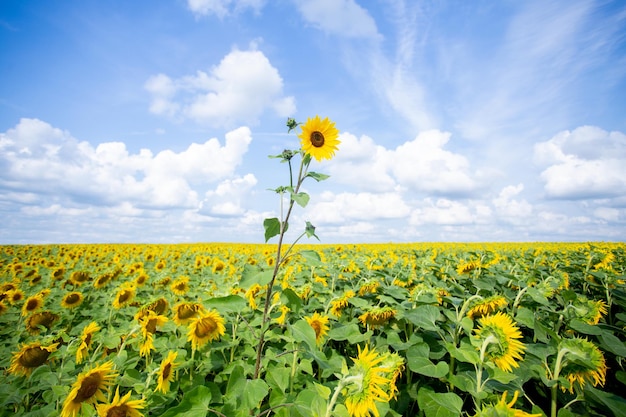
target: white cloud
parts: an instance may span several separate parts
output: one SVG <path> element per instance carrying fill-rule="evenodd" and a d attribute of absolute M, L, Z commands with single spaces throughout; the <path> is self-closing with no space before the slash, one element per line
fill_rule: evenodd
<path fill-rule="evenodd" d="M 187 0 L 188 8 L 197 16 L 217 15 L 217 17 L 222 18 L 232 13 L 237 13 L 251 8 L 255 13 L 259 13 L 265 2 L 264 0 Z"/>
<path fill-rule="evenodd" d="M 371 38 L 379 36 L 375 21 L 368 12 L 353 0 L 296 0 L 296 5 L 303 18 L 309 23 L 323 31 L 334 35 L 352 38 Z"/>
<path fill-rule="evenodd" d="M 546 167 L 541 174 L 541 178 L 545 183 L 545 191 L 549 197 L 567 199 L 618 197 L 626 194 L 626 135 L 620 132 L 607 132 L 596 127 L 583 126 L 572 131 L 562 131 L 546 142 L 537 143 L 534 148 L 534 160 L 538 165 Z"/>
<path fill-rule="evenodd" d="M 267 109 L 272 109 L 279 117 L 287 117 L 295 112 L 295 99 L 291 96 L 283 96 L 283 81 L 278 71 L 261 51 L 253 49 L 246 51 L 234 50 L 223 58 L 220 63 L 208 72 L 199 71 L 195 74 L 173 79 L 164 74 L 155 75 L 146 81 L 145 88 L 152 96 L 150 111 L 156 114 L 177 118 L 190 119 L 207 125 L 232 127 L 238 123 L 257 123 L 259 118 Z"/>
<path fill-rule="evenodd" d="M 486 224 L 490 219 L 492 211 L 489 207 L 482 203 L 478 202 L 473 202 L 465 203 L 448 199 L 442 198 L 435 200 L 426 197 L 420 207 L 415 209 L 410 216 L 409 224 L 415 226 L 434 224 L 441 225 L 463 225 L 479 223 Z"/>
<path fill-rule="evenodd" d="M 209 190 L 205 195 L 205 200 L 202 202 L 201 213 L 219 217 L 227 217 L 240 216 L 244 214 L 246 210 L 241 206 L 249 196 L 252 189 L 257 183 L 256 177 L 252 174 L 248 174 L 243 177 L 239 177 L 222 181 L 214 190 Z"/>
<path fill-rule="evenodd" d="M 450 134 L 436 130 L 430 130 L 419 134 L 414 140 L 406 142 L 391 151 L 377 144 L 370 138 L 365 135 L 359 139 L 347 132 L 340 135 L 341 144 L 339 153 L 328 165 L 334 180 L 368 191 L 390 191 L 399 187 L 421 192 L 445 195 L 467 195 L 475 191 L 480 185 L 470 169 L 470 163 L 464 156 L 445 149 L 450 139 Z"/>
<path fill-rule="evenodd" d="M 533 210 L 532 205 L 528 203 L 525 199 L 518 200 L 513 198 L 522 192 L 524 188 L 523 184 L 519 184 L 516 186 L 507 186 L 502 189 L 497 197 L 493 199 L 493 204 L 497 211 L 498 215 L 504 218 L 511 223 L 519 224 L 530 216 Z"/>
<path fill-rule="evenodd" d="M 0 135 L 1 150 L 0 155 L 0 165 L 3 169 L 3 174 L 0 178 L 0 187 L 9 191 L 15 200 L 33 201 L 33 195 L 38 195 L 39 199 L 54 202 L 46 210 L 51 210 L 59 204 L 72 205 L 100 205 L 112 207 L 127 203 L 140 208 L 197 208 L 200 203 L 198 195 L 199 183 L 209 184 L 232 177 L 251 141 L 250 130 L 244 127 L 227 133 L 224 146 L 215 137 L 202 144 L 193 143 L 184 151 L 177 153 L 167 150 L 153 155 L 151 151 L 143 149 L 136 154 L 130 154 L 124 143 L 118 142 L 101 143 L 95 148 L 87 142 L 79 142 L 66 132 L 61 131 L 38 119 L 22 119 L 17 126 Z"/>
<path fill-rule="evenodd" d="M 311 203 L 307 207 L 306 216 L 314 225 L 323 224 L 333 224 L 352 223 L 355 221 L 402 218 L 408 216 L 410 209 L 399 194 L 390 192 L 377 194 L 369 193 L 350 193 L 346 192 L 338 194 L 330 192 L 324 192 L 319 196 L 319 201 Z"/>

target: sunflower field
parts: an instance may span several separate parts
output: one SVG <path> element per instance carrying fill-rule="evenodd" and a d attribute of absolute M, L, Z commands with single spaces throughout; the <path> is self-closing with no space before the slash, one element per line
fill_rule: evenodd
<path fill-rule="evenodd" d="M 626 247 L 623 243 L 582 243 L 298 245 L 285 257 L 274 282 L 275 244 L 77 245 L 0 245 L 0 414 L 8 416 L 189 416 L 340 416 L 534 416 L 626 415 L 624 358 L 626 317 Z M 270 281 L 274 287 L 266 300 Z"/>

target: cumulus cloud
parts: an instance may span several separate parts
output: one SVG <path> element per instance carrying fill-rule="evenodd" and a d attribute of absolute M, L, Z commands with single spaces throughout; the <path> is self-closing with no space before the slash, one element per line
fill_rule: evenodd
<path fill-rule="evenodd" d="M 341 134 L 341 150 L 329 165 L 329 171 L 336 180 L 369 191 L 390 191 L 397 188 L 402 188 L 431 194 L 446 195 L 469 195 L 481 185 L 470 168 L 470 163 L 463 155 L 447 150 L 446 146 L 450 139 L 450 133 L 435 130 L 420 133 L 414 140 L 405 142 L 394 149 L 388 149 L 375 143 L 371 138 L 364 136 L 359 139 L 348 133 Z"/>
<path fill-rule="evenodd" d="M 198 70 L 195 75 L 189 75 L 174 79 L 164 74 L 157 74 L 147 80 L 144 87 L 152 96 L 150 107 L 152 113 L 178 119 L 190 119 L 207 125 L 231 127 L 239 123 L 254 124 L 268 108 L 281 117 L 291 116 L 295 111 L 295 99 L 291 96 L 283 96 L 283 81 L 278 71 L 261 51 L 252 49 L 246 51 L 234 50 L 223 58 L 220 63 L 208 72 Z"/>
<path fill-rule="evenodd" d="M 178 153 L 167 150 L 154 154 L 145 148 L 132 155 L 124 143 L 118 142 L 101 143 L 94 148 L 89 142 L 80 142 L 65 132 L 37 119 L 22 119 L 17 126 L 0 135 L 0 166 L 4 169 L 0 181 L 0 187 L 13 196 L 20 195 L 23 202 L 33 202 L 33 195 L 37 195 L 41 201 L 53 201 L 46 210 L 53 210 L 60 204 L 89 204 L 113 207 L 127 203 L 139 208 L 196 208 L 200 205 L 197 182 L 201 179 L 209 184 L 232 177 L 251 141 L 250 130 L 245 127 L 227 132 L 224 145 L 214 138 L 200 144 L 194 142 L 185 150 Z"/>
<path fill-rule="evenodd" d="M 479 223 L 484 224 L 488 223 L 492 212 L 491 208 L 484 204 L 479 202 L 471 202 L 467 203 L 443 198 L 435 199 L 427 198 L 421 203 L 421 207 L 416 208 L 410 216 L 409 225 L 418 226 L 427 224 L 446 225 L 462 225 Z"/>
<path fill-rule="evenodd" d="M 335 35 L 353 38 L 370 38 L 379 36 L 375 21 L 368 12 L 353 0 L 296 0 L 296 5 L 304 20 L 322 31 Z"/>
<path fill-rule="evenodd" d="M 243 177 L 223 180 L 214 190 L 207 191 L 200 212 L 213 216 L 220 217 L 229 217 L 240 216 L 244 214 L 246 210 L 242 206 L 246 199 L 249 198 L 249 194 L 252 189 L 257 183 L 256 177 L 252 174 L 248 174 Z"/>
<path fill-rule="evenodd" d="M 534 144 L 534 160 L 536 164 L 544 168 L 541 174 L 547 196 L 562 199 L 606 198 L 623 196 L 626 192 L 626 135 L 620 132 L 608 132 L 596 127 L 584 126 L 571 131 L 562 131 L 547 141 Z"/>
<path fill-rule="evenodd" d="M 312 223 L 316 225 L 321 224 L 342 224 L 365 220 L 374 221 L 378 219 L 394 219 L 406 217 L 410 212 L 409 206 L 405 203 L 400 195 L 396 193 L 352 193 L 346 192 L 337 194 L 330 192 L 324 192 L 319 197 L 319 201 L 311 204 L 307 207 L 307 215 Z"/>
<path fill-rule="evenodd" d="M 256 13 L 260 12 L 265 2 L 264 0 L 188 0 L 187 3 L 189 9 L 197 16 L 202 16 L 215 15 L 220 18 L 222 18 L 230 14 L 240 12 L 250 8 Z"/>
<path fill-rule="evenodd" d="M 502 189 L 497 197 L 493 199 L 493 204 L 497 211 L 498 215 L 512 223 L 519 223 L 528 218 L 532 213 L 533 209 L 531 204 L 524 199 L 515 199 L 514 197 L 521 193 L 524 188 L 523 184 L 519 184 L 515 186 L 507 186 Z"/>

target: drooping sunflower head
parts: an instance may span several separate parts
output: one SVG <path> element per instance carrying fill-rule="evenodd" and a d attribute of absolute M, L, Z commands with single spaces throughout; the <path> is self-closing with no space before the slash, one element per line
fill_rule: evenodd
<path fill-rule="evenodd" d="M 77 378 L 64 402 L 61 417 L 74 417 L 80 412 L 83 403 L 92 404 L 98 402 L 106 402 L 107 398 L 104 394 L 113 382 L 117 374 L 113 368 L 114 365 L 112 361 L 107 362 L 98 366 L 91 370 L 81 373 Z"/>
<path fill-rule="evenodd" d="M 143 417 L 142 413 L 138 411 L 146 407 L 146 403 L 144 399 L 134 400 L 130 399 L 132 392 L 131 390 L 122 397 L 119 394 L 119 387 L 117 387 L 113 400 L 109 403 L 101 404 L 97 405 L 98 417 Z"/>
<path fill-rule="evenodd" d="M 59 315 L 53 313 L 49 311 L 43 311 L 34 313 L 29 317 L 26 323 L 27 330 L 32 334 L 38 334 L 42 328 L 42 327 L 46 330 L 50 330 L 54 323 L 59 319 Z"/>
<path fill-rule="evenodd" d="M 168 319 L 167 317 L 158 314 L 151 310 L 148 310 L 146 314 L 142 316 L 139 320 L 144 338 L 148 334 L 152 334 L 156 333 L 157 328 L 167 323 Z"/>
<path fill-rule="evenodd" d="M 522 360 L 522 354 L 526 348 L 524 344 L 518 340 L 522 338 L 522 333 L 513 321 L 509 315 L 500 312 L 479 319 L 479 328 L 475 330 L 475 334 L 472 339 L 472 343 L 481 351 L 481 360 L 490 360 L 499 368 L 507 372 L 511 372 L 513 368 L 519 367 L 518 360 Z"/>
<path fill-rule="evenodd" d="M 167 357 L 161 362 L 159 370 L 159 374 L 157 382 L 157 386 L 156 390 L 161 392 L 164 394 L 168 392 L 170 388 L 170 384 L 176 379 L 174 373 L 175 369 L 179 364 L 175 362 L 177 356 L 177 352 L 169 351 Z"/>
<path fill-rule="evenodd" d="M 74 271 L 70 276 L 70 277 L 69 281 L 73 284 L 77 286 L 79 286 L 86 282 L 90 280 L 91 276 L 90 276 L 89 272 L 81 271 Z"/>
<path fill-rule="evenodd" d="M 257 308 L 256 297 L 260 292 L 263 288 L 260 284 L 256 283 L 255 283 L 245 292 L 245 296 L 251 309 L 256 310 Z"/>
<path fill-rule="evenodd" d="M 198 303 L 187 302 L 183 302 L 178 304 L 173 308 L 174 312 L 174 322 L 178 325 L 184 325 L 188 323 L 191 319 L 195 317 L 200 313 L 205 311 L 203 306 Z"/>
<path fill-rule="evenodd" d="M 81 336 L 81 341 L 79 346 L 76 352 L 76 363 L 80 365 L 86 357 L 93 340 L 93 336 L 100 330 L 100 326 L 94 321 L 91 321 L 83 330 Z"/>
<path fill-rule="evenodd" d="M 478 261 L 469 261 L 465 262 L 461 262 L 458 266 L 457 269 L 457 273 L 460 274 L 469 274 L 473 271 L 477 269 L 481 268 L 481 263 Z"/>
<path fill-rule="evenodd" d="M 328 324 L 329 322 L 329 317 L 318 314 L 317 312 L 310 316 L 305 317 L 305 319 L 310 326 L 312 327 L 315 332 L 316 338 L 316 343 L 318 344 L 322 343 L 324 337 L 328 332 L 330 328 Z"/>
<path fill-rule="evenodd" d="M 70 309 L 74 308 L 78 306 L 82 303 L 84 299 L 83 295 L 79 292 L 75 291 L 69 293 L 64 296 L 61 302 L 62 307 Z"/>
<path fill-rule="evenodd" d="M 367 325 L 373 329 L 380 327 L 394 318 L 397 312 L 393 308 L 388 306 L 382 307 L 374 307 L 370 309 L 361 315 L 359 319 L 363 325 Z"/>
<path fill-rule="evenodd" d="M 378 354 L 375 350 L 370 350 L 367 345 L 362 351 L 360 346 L 358 346 L 358 357 L 353 359 L 354 364 L 349 371 L 351 383 L 347 384 L 343 393 L 345 397 L 345 405 L 350 415 L 354 417 L 368 417 L 372 415 L 378 417 L 379 413 L 375 402 L 388 402 L 391 398 L 391 394 L 386 391 L 390 389 L 391 380 L 388 376 L 390 370 L 381 364 L 386 356 Z"/>
<path fill-rule="evenodd" d="M 481 300 L 474 304 L 469 310 L 467 314 L 468 318 L 474 319 L 488 315 L 493 313 L 497 311 L 506 306 L 508 302 L 505 297 L 498 295 L 493 295 L 489 297 Z"/>
<path fill-rule="evenodd" d="M 191 341 L 193 350 L 197 350 L 208 342 L 216 339 L 225 334 L 224 318 L 216 311 L 211 311 L 204 313 L 200 313 L 198 316 L 191 319 L 188 329 L 188 341 Z"/>
<path fill-rule="evenodd" d="M 321 119 L 318 115 L 313 118 L 308 118 L 306 123 L 301 126 L 302 133 L 298 135 L 301 140 L 301 147 L 304 154 L 309 154 L 319 162 L 323 159 L 332 159 L 340 143 L 338 139 L 339 133 L 335 126 L 334 122 L 327 118 Z"/>
<path fill-rule="evenodd" d="M 331 302 L 330 312 L 337 317 L 341 317 L 342 312 L 349 304 L 349 299 L 355 296 L 355 292 L 352 290 L 348 290 L 338 299 Z"/>
<path fill-rule="evenodd" d="M 290 309 L 289 307 L 285 305 L 281 305 L 280 308 L 281 313 L 279 317 L 276 318 L 276 323 L 282 326 L 283 325 L 285 324 L 287 317 L 288 312 L 289 314 Z"/>
<path fill-rule="evenodd" d="M 506 401 L 507 397 L 507 391 L 505 391 L 500 399 L 497 403 L 489 405 L 483 405 L 473 417 L 541 417 L 543 414 L 530 414 L 518 409 L 513 408 L 518 398 L 519 392 L 515 391 L 514 395 L 511 401 L 507 403 Z"/>
<path fill-rule="evenodd" d="M 119 309 L 131 303 L 135 295 L 135 287 L 128 285 L 123 285 L 117 292 L 115 298 L 113 302 L 113 308 Z"/>
<path fill-rule="evenodd" d="M 580 296 L 569 306 L 568 311 L 572 318 L 576 318 L 584 321 L 589 324 L 593 325 L 598 324 L 602 317 L 607 314 L 607 304 L 602 300 L 590 300 L 584 296 Z"/>
<path fill-rule="evenodd" d="M 13 354 L 10 367 L 8 369 L 9 373 L 17 375 L 29 375 L 36 368 L 46 363 L 51 353 L 55 351 L 58 344 L 56 343 L 44 347 L 40 342 L 34 342 L 32 343 L 22 345 L 20 349 Z"/>
<path fill-rule="evenodd" d="M 568 389 L 572 394 L 576 386 L 582 388 L 586 382 L 591 382 L 593 386 L 601 385 L 605 385 L 607 368 L 604 356 L 602 352 L 593 342 L 580 338 L 573 338 L 571 339 L 563 339 L 559 345 L 559 351 L 564 350 L 564 355 L 562 363 L 562 367 L 560 375 L 566 378 L 569 383 L 569 387 L 562 385 L 561 388 L 564 391 Z"/>

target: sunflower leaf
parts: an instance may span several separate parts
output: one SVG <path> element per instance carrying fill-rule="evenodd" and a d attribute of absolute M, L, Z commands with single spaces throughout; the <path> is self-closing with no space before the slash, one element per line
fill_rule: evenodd
<path fill-rule="evenodd" d="M 200 385 L 202 386 L 197 386 L 184 394 L 180 403 L 176 406 L 167 410 L 161 417 L 195 417 L 206 416 L 209 409 L 208 406 L 211 400 L 211 391 L 208 387 Z"/>
<path fill-rule="evenodd" d="M 268 218 L 264 220 L 263 224 L 265 232 L 265 243 L 267 243 L 271 238 L 276 236 L 280 234 L 281 230 L 281 226 L 280 222 L 278 218 Z"/>
<path fill-rule="evenodd" d="M 310 177 L 314 179 L 319 182 L 323 180 L 325 180 L 329 178 L 330 176 L 328 175 L 315 172 L 308 172 L 306 176 L 306 177 Z"/>
<path fill-rule="evenodd" d="M 461 415 L 463 400 L 457 395 L 453 393 L 436 393 L 429 386 L 424 386 L 419 391 L 417 396 L 419 409 L 423 411 L 426 417 L 457 417 Z"/>
<path fill-rule="evenodd" d="M 299 192 L 297 193 L 291 193 L 291 199 L 297 203 L 299 205 L 304 208 L 308 203 L 310 199 L 310 197 L 307 193 L 303 192 Z"/>

